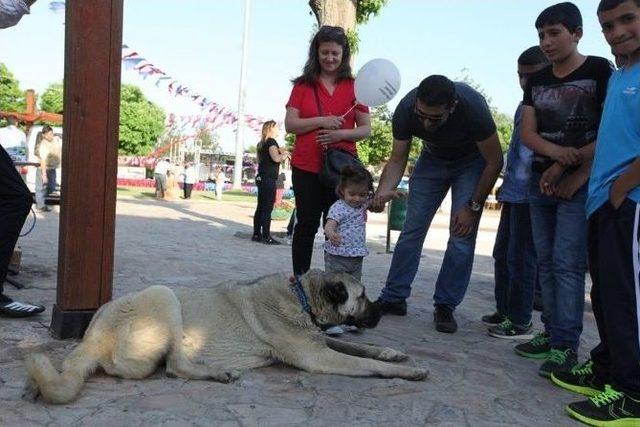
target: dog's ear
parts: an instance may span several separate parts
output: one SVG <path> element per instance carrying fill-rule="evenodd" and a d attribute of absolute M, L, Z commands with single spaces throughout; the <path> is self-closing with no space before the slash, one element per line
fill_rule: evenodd
<path fill-rule="evenodd" d="M 345 284 L 341 281 L 337 281 L 335 282 L 326 282 L 322 289 L 322 295 L 330 302 L 337 305 L 343 304 L 347 301 L 349 296 Z"/>

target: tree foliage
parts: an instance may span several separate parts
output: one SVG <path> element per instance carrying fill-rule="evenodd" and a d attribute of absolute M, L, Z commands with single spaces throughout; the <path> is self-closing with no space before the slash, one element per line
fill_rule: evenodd
<path fill-rule="evenodd" d="M 42 94 L 40 98 L 40 110 L 52 113 L 62 114 L 63 110 L 63 83 L 51 83 L 45 90 Z"/>
<path fill-rule="evenodd" d="M 26 102 L 25 93 L 20 89 L 19 82 L 5 65 L 6 64 L 0 63 L 0 110 L 5 111 L 23 111 L 26 107 Z"/>
<path fill-rule="evenodd" d="M 376 166 L 383 162 L 387 161 L 390 155 L 391 151 L 393 137 L 392 136 L 391 121 L 392 115 L 387 106 L 383 106 L 372 109 L 371 114 L 371 134 L 368 138 L 357 143 L 359 157 L 365 165 Z"/>
<path fill-rule="evenodd" d="M 199 144 L 201 149 L 205 150 L 209 150 L 212 152 L 218 152 L 220 149 L 220 138 L 218 134 L 210 131 L 206 126 L 202 126 L 197 132 L 196 141 Z"/>
<path fill-rule="evenodd" d="M 147 99 L 138 86 L 125 84 L 121 89 L 120 118 L 119 147 L 119 153 L 127 155 L 144 155 L 149 153 L 164 130 L 165 113 L 162 109 Z"/>
<path fill-rule="evenodd" d="M 393 114 L 386 104 L 372 109 L 371 114 L 371 136 L 368 138 L 357 143 L 359 157 L 365 165 L 372 166 L 380 166 L 389 160 L 393 145 L 392 118 Z M 415 161 L 420 154 L 422 148 L 422 144 L 413 140 L 411 146 L 409 157 L 409 161 Z"/>
<path fill-rule="evenodd" d="M 375 17 L 379 14 L 381 9 L 387 4 L 387 0 L 357 0 L 356 17 L 356 24 L 366 24 L 371 17 Z"/>

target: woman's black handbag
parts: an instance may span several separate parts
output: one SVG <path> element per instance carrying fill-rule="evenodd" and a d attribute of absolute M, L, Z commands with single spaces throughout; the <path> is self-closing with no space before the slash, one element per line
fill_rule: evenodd
<path fill-rule="evenodd" d="M 340 149 L 334 148 L 324 151 L 324 157 L 322 167 L 320 173 L 320 181 L 325 187 L 332 190 L 337 188 L 340 181 L 341 172 L 345 166 L 349 166 L 353 168 L 362 168 L 364 167 L 358 157 L 346 151 Z"/>
<path fill-rule="evenodd" d="M 346 165 L 355 168 L 360 167 L 364 168 L 363 164 L 357 156 L 342 149 L 323 146 L 323 162 L 319 176 L 321 183 L 330 190 L 335 190 L 339 183 L 342 170 Z M 317 86 L 314 86 L 314 94 L 319 115 L 323 116 L 323 111 L 317 91 Z"/>

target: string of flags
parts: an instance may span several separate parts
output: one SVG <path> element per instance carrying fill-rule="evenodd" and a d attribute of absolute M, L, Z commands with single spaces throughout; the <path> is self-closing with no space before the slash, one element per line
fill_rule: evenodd
<path fill-rule="evenodd" d="M 123 43 L 122 50 L 122 63 L 125 69 L 137 72 L 143 80 L 151 79 L 155 80 L 155 86 L 159 88 L 165 88 L 171 95 L 192 101 L 200 107 L 200 113 L 195 115 L 177 116 L 172 113 L 168 116 L 166 127 L 168 131 L 183 132 L 193 129 L 211 131 L 225 125 L 234 125 L 238 120 L 238 113 L 210 99 L 174 78 L 159 67 L 150 62 L 137 51 Z M 249 114 L 243 114 L 244 124 L 250 129 L 261 134 L 262 125 L 267 119 Z M 55 13 L 64 13 L 65 1 L 51 1 L 49 5 L 50 10 Z M 283 123 L 279 122 L 279 127 L 283 127 Z"/>

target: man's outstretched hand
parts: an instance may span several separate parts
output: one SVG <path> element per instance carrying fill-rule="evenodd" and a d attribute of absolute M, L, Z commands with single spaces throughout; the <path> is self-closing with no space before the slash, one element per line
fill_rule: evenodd
<path fill-rule="evenodd" d="M 373 201 L 369 207 L 369 210 L 373 212 L 382 212 L 385 206 L 389 201 L 393 199 L 397 199 L 401 197 L 406 197 L 406 193 L 402 191 L 394 190 L 389 191 L 377 191 L 374 196 Z"/>

